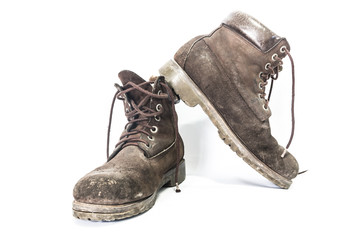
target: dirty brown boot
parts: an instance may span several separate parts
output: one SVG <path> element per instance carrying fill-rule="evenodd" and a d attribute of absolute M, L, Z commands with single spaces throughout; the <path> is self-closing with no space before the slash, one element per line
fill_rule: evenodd
<path fill-rule="evenodd" d="M 183 143 L 178 132 L 177 117 L 174 106 L 175 96 L 163 77 L 153 78 L 148 83 L 131 71 L 123 71 L 118 74 L 124 86 L 115 85 L 117 90 L 112 103 L 109 124 L 107 154 L 107 162 L 86 175 L 78 181 L 73 190 L 74 199 L 73 206 L 73 213 L 76 218 L 95 221 L 110 221 L 124 219 L 145 212 L 154 205 L 159 189 L 164 186 L 177 186 L 176 191 L 179 191 L 178 186 L 185 178 L 185 169 Z M 113 152 L 109 155 L 109 138 L 113 106 L 117 99 L 123 100 L 125 112 L 128 122 Z"/>
<path fill-rule="evenodd" d="M 180 48 L 173 58 L 159 70 L 175 91 L 186 104 L 190 106 L 200 105 L 218 129 L 220 137 L 241 157 L 252 167 L 265 177 L 281 188 L 289 188 L 293 179 L 298 173 L 298 164 L 296 160 L 287 150 L 292 140 L 294 125 L 293 98 L 292 103 L 292 110 L 293 124 L 291 136 L 286 149 L 280 146 L 271 134 L 269 120 L 271 113 L 268 105 L 272 86 L 272 80 L 276 79 L 282 68 L 282 58 L 289 56 L 293 68 L 293 63 L 290 53 L 290 47 L 286 39 L 278 36 L 252 17 L 240 12 L 235 12 L 228 16 L 219 27 L 210 34 L 195 37 Z M 271 85 L 268 98 L 266 98 L 265 87 L 271 78 Z M 294 70 L 293 72 L 293 95 L 294 97 Z"/>

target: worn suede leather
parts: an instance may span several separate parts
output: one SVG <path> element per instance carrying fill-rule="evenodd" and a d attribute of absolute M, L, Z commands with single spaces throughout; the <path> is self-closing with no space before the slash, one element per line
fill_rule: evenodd
<path fill-rule="evenodd" d="M 298 164 L 295 158 L 288 152 L 285 157 L 280 158 L 284 148 L 279 145 L 276 139 L 272 136 L 268 119 L 271 115 L 270 108 L 264 109 L 265 100 L 259 97 L 261 90 L 258 85 L 263 81 L 259 76 L 260 72 L 268 73 L 264 66 L 268 63 L 276 64 L 278 60 L 273 60 L 271 56 L 275 53 L 281 58 L 285 57 L 285 53 L 280 52 L 280 47 L 285 46 L 290 51 L 290 46 L 285 39 L 277 36 L 255 20 L 251 20 L 249 16 L 239 17 L 242 13 L 230 15 L 221 26 L 209 35 L 195 38 L 191 40 L 178 50 L 174 58 L 206 96 L 238 138 L 256 157 L 276 172 L 290 180 L 298 174 Z"/>
<path fill-rule="evenodd" d="M 230 27 L 246 38 L 246 39 L 259 48 L 262 52 L 266 52 L 280 41 L 281 37 L 278 36 L 270 30 L 260 22 L 254 18 L 242 12 L 233 12 L 222 22 Z"/>
<path fill-rule="evenodd" d="M 155 133 L 150 133 L 154 140 L 149 140 L 147 135 L 142 133 L 138 135 L 143 139 L 147 141 L 149 146 L 143 143 L 139 143 L 139 146 L 127 146 L 121 145 L 115 150 L 106 163 L 92 171 L 79 180 L 74 189 L 73 194 L 76 201 L 85 203 L 96 204 L 122 204 L 142 200 L 152 195 L 156 191 L 160 184 L 165 173 L 176 167 L 177 161 L 177 151 L 175 141 L 180 141 L 178 144 L 181 160 L 184 154 L 182 138 L 177 139 L 175 131 L 175 124 L 172 113 L 172 105 L 169 99 L 159 99 L 151 98 L 146 106 L 155 110 L 156 105 L 160 103 L 165 110 L 160 116 L 160 121 L 156 121 L 154 117 L 149 119 L 149 125 L 157 127 L 158 131 Z M 129 71 L 123 71 L 118 74 L 124 86 L 129 80 L 137 84 L 144 82 L 144 80 L 134 73 Z M 138 104 L 145 96 L 145 94 L 137 90 L 127 93 L 128 100 L 133 100 Z M 166 89 L 159 84 L 160 78 L 154 84 L 154 89 L 146 89 L 158 94 L 159 90 L 166 94 Z M 125 131 L 136 128 L 146 129 L 142 126 L 134 123 Z M 127 101 L 124 107 L 130 107 Z"/>

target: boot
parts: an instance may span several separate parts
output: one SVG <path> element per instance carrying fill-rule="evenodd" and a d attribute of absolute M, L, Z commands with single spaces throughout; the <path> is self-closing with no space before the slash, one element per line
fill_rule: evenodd
<path fill-rule="evenodd" d="M 182 140 L 178 132 L 177 119 L 174 105 L 176 98 L 162 76 L 147 82 L 131 71 L 123 71 L 118 74 L 123 86 L 116 85 L 117 91 L 112 101 L 108 132 L 107 159 L 106 163 L 87 174 L 76 183 L 73 192 L 74 199 L 73 206 L 73 213 L 76 218 L 95 221 L 110 221 L 124 219 L 145 212 L 154 205 L 159 189 L 164 186 L 177 186 L 184 181 L 185 177 L 184 149 Z M 128 122 L 113 152 L 109 155 L 109 139 L 113 107 L 117 99 L 123 100 L 125 112 Z"/>
<path fill-rule="evenodd" d="M 268 103 L 270 98 L 266 98 L 265 88 L 269 79 L 275 80 L 282 68 L 282 59 L 288 55 L 293 63 L 290 54 L 290 47 L 286 39 L 278 36 L 252 17 L 240 12 L 236 12 L 229 15 L 218 28 L 208 35 L 202 35 L 192 39 L 180 48 L 173 58 L 159 70 L 175 91 L 186 104 L 190 106 L 200 105 L 218 129 L 220 137 L 241 157 L 252 167 L 272 182 L 282 188 L 289 188 L 293 179 L 298 173 L 298 164 L 295 158 L 287 151 L 293 137 L 294 121 L 290 140 L 286 149 L 280 146 L 276 140 L 271 134 L 269 119 L 271 113 Z M 292 117 L 294 103 L 292 99 Z"/>

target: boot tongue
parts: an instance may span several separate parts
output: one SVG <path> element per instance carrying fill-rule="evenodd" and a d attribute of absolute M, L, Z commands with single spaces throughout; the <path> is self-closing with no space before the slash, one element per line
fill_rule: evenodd
<path fill-rule="evenodd" d="M 127 89 L 133 87 L 130 85 L 125 85 L 129 82 L 132 82 L 138 85 L 142 83 L 147 82 L 135 73 L 131 71 L 127 70 L 124 70 L 120 72 L 119 73 L 118 75 L 124 87 L 124 89 Z M 131 91 L 127 93 L 128 98 L 132 99 L 137 105 L 146 95 L 146 94 L 139 91 L 135 89 L 136 90 Z M 141 87 L 146 90 L 151 92 L 153 90 L 152 89 L 151 85 L 147 84 Z"/>
<path fill-rule="evenodd" d="M 122 70 L 118 75 L 122 83 L 124 91 L 125 90 L 133 87 L 127 83 L 131 82 L 137 85 L 147 82 L 135 73 L 131 71 L 127 70 Z M 129 101 L 133 101 L 137 105 L 148 95 L 136 89 L 134 89 L 127 93 L 126 94 L 127 97 Z M 129 125 L 128 131 L 130 131 L 135 129 L 139 129 L 145 130 L 143 126 L 139 123 L 135 122 L 136 123 L 132 123 L 130 127 Z M 149 84 L 144 84 L 144 85 L 140 87 L 151 92 L 153 87 Z M 140 138 L 141 134 L 138 133 L 136 134 L 132 136 Z M 144 104 L 146 105 L 150 104 L 150 100 Z M 136 119 L 140 116 L 135 116 Z"/>

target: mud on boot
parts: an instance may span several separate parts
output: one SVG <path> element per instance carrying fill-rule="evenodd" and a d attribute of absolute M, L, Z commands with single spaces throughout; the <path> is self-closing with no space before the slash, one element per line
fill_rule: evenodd
<path fill-rule="evenodd" d="M 109 124 L 107 154 L 107 162 L 84 176 L 76 184 L 73 191 L 74 198 L 73 207 L 73 215 L 80 219 L 96 221 L 113 221 L 135 216 L 148 210 L 154 205 L 159 189 L 165 186 L 176 186 L 178 191 L 178 185 L 185 180 L 185 163 L 183 158 L 184 152 L 183 142 L 178 132 L 177 117 L 174 104 L 175 96 L 162 76 L 147 82 L 131 71 L 123 71 L 118 74 L 124 86 L 116 85 L 117 90 L 112 101 Z M 128 121 L 113 152 L 109 155 L 109 145 L 112 111 L 116 100 L 123 100 L 125 112 Z"/>
<path fill-rule="evenodd" d="M 221 138 L 241 157 L 253 168 L 272 182 L 282 188 L 289 188 L 293 179 L 298 173 L 298 164 L 294 156 L 287 151 L 292 139 L 294 126 L 294 117 L 291 136 L 286 149 L 279 145 L 275 138 L 271 134 L 269 119 L 271 113 L 268 103 L 269 103 L 273 80 L 277 78 L 282 68 L 282 59 L 288 56 L 293 64 L 290 52 L 290 47 L 286 39 L 278 36 L 254 18 L 241 12 L 234 12 L 227 17 L 218 28 L 209 34 L 195 37 L 181 47 L 175 55 L 174 59 L 166 63 L 159 71 L 185 103 L 190 106 L 200 105 L 218 129 Z M 265 87 L 271 78 L 271 85 L 268 97 L 266 99 Z M 294 112 L 294 97 L 292 103 L 292 117 Z"/>

